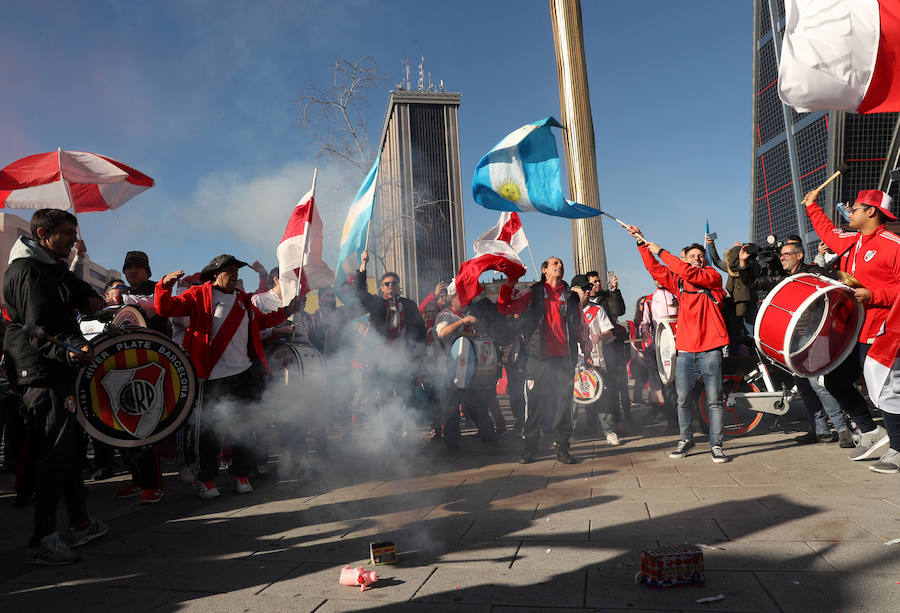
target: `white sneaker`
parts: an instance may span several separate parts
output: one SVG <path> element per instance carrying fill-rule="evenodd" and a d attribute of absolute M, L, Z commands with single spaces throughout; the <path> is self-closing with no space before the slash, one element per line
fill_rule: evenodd
<path fill-rule="evenodd" d="M 65 565 L 77 562 L 81 557 L 69 547 L 59 538 L 58 534 L 54 532 L 41 538 L 39 545 L 36 547 L 28 547 L 26 560 L 28 564 L 48 565 Z"/>
<path fill-rule="evenodd" d="M 895 474 L 900 473 L 900 451 L 890 448 L 888 451 L 876 464 L 869 466 L 870 471 L 886 474 Z"/>
<path fill-rule="evenodd" d="M 209 500 L 217 497 L 221 494 L 212 481 L 205 482 L 195 481 L 194 483 L 194 487 L 200 498 Z"/>
<path fill-rule="evenodd" d="M 620 442 L 618 436 L 615 432 L 609 432 L 606 437 L 607 443 L 612 446 L 616 446 L 620 445 Z"/>
<path fill-rule="evenodd" d="M 860 437 L 859 446 L 848 455 L 849 459 L 856 461 L 870 458 L 876 454 L 878 448 L 890 441 L 886 431 L 883 427 L 879 426 L 872 431 L 863 433 Z"/>
<path fill-rule="evenodd" d="M 246 477 L 233 477 L 235 488 L 238 494 L 245 494 L 250 493 L 254 490 Z"/>

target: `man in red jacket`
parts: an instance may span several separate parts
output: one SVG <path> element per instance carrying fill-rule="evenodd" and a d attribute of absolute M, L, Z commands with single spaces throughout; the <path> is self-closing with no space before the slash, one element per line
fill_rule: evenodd
<path fill-rule="evenodd" d="M 680 439 L 669 458 L 681 458 L 694 445 L 690 396 L 698 375 L 702 377 L 706 389 L 707 407 L 710 422 L 709 441 L 711 457 L 714 463 L 724 463 L 730 460 L 723 452 L 722 377 L 722 347 L 728 345 L 729 339 L 719 305 L 724 297 L 721 275 L 711 267 L 706 265 L 704 248 L 697 243 L 684 248 L 684 261 L 652 242 L 643 242 L 640 230 L 634 226 L 627 226 L 629 233 L 639 240 L 638 248 L 645 265 L 653 278 L 678 299 L 679 307 L 677 319 L 676 346 L 678 354 L 675 366 L 676 390 Z"/>
<path fill-rule="evenodd" d="M 853 385 L 862 373 L 862 366 L 869 349 L 882 328 L 896 296 L 896 288 L 900 283 L 900 236 L 886 230 L 884 222 L 898 219 L 891 211 L 892 198 L 880 190 L 861 190 L 849 211 L 850 216 L 849 227 L 856 232 L 844 232 L 835 226 L 816 203 L 819 192 L 814 189 L 804 197 L 806 211 L 817 234 L 826 245 L 840 256 L 840 269 L 856 278 L 862 287 L 854 290 L 856 300 L 865 306 L 865 318 L 855 350 L 839 365 L 825 376 L 825 387 L 841 404 L 861 431 L 859 446 L 848 456 L 853 460 L 863 460 L 874 456 L 878 448 L 889 441 L 885 428 L 875 426 L 865 400 Z"/>
<path fill-rule="evenodd" d="M 248 264 L 224 253 L 213 259 L 201 272 L 202 285 L 193 286 L 178 296 L 171 296 L 170 289 L 184 273 L 180 270 L 169 273 L 156 284 L 154 300 L 156 312 L 163 317 L 190 317 L 183 344 L 199 376 L 204 382 L 202 404 L 195 409 L 200 411 L 199 469 L 194 486 L 201 498 L 210 499 L 221 495 L 213 482 L 218 472 L 222 435 L 227 433 L 232 439 L 232 456 L 231 475 L 238 493 L 249 493 L 253 489 L 246 477 L 254 464 L 255 453 L 242 434 L 234 429 L 234 423 L 225 423 L 225 417 L 219 409 L 228 400 L 237 401 L 238 422 L 245 419 L 244 410 L 256 400 L 256 383 L 252 368 L 254 359 L 268 371 L 259 330 L 282 324 L 298 305 L 299 299 L 295 298 L 289 306 L 264 314 L 251 303 L 250 295 L 236 289 L 239 268 Z M 249 432 L 247 425 L 240 428 Z"/>

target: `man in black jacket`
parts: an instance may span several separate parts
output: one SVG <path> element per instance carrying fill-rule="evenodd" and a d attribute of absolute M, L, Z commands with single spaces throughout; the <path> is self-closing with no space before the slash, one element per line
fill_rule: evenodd
<path fill-rule="evenodd" d="M 64 260 L 69 254 L 76 240 L 77 220 L 69 212 L 52 209 L 40 209 L 33 214 L 31 222 L 32 238 L 20 237 L 11 249 L 8 269 L 4 278 L 3 294 L 11 322 L 7 329 L 4 344 L 10 382 L 24 388 L 23 409 L 31 435 L 31 441 L 38 449 L 34 525 L 34 531 L 27 553 L 29 563 L 55 565 L 73 563 L 80 557 L 69 548 L 79 546 L 106 533 L 107 525 L 87 515 L 77 440 L 79 434 L 75 416 L 74 382 L 80 365 L 88 363 L 93 359 L 90 348 L 81 336 L 74 312 L 92 313 L 103 307 L 105 302 L 87 284 L 69 272 Z M 61 492 L 65 494 L 70 528 L 64 542 L 57 533 L 57 507 Z M 24 332 L 24 325 L 40 327 L 45 333 L 82 350 L 74 351 L 53 343 L 46 337 L 39 339 Z"/>
<path fill-rule="evenodd" d="M 553 447 L 558 460 L 569 465 L 578 462 L 569 452 L 569 441 L 573 427 L 571 405 L 573 390 L 573 379 L 580 345 L 584 355 L 589 356 L 593 347 L 584 320 L 582 308 L 583 291 L 579 288 L 571 290 L 563 280 L 564 268 L 561 259 L 553 257 L 542 263 L 542 280 L 514 296 L 515 279 L 508 279 L 501 288 L 497 308 L 501 313 L 518 314 L 524 341 L 526 388 L 526 413 L 524 431 L 524 450 L 519 463 L 531 463 L 537 453 L 542 428 L 548 432 L 552 429 L 555 436 Z M 591 361 L 588 356 L 585 361 L 591 366 Z"/>
<path fill-rule="evenodd" d="M 587 280 L 590 286 L 588 298 L 589 302 L 602 306 L 610 320 L 625 314 L 626 309 L 622 295 L 619 289 L 617 276 L 613 275 L 609 280 L 609 287 L 606 291 L 602 287 L 602 282 L 598 272 L 594 271 L 590 271 L 586 273 Z"/>
<path fill-rule="evenodd" d="M 827 414 L 838 433 L 838 439 L 841 447 L 850 448 L 854 446 L 845 417 L 837 400 L 822 386 L 818 382 L 818 378 L 807 378 L 794 375 L 793 379 L 803 400 L 809 419 L 809 431 L 795 440 L 801 444 L 816 443 L 828 443 L 834 440 L 825 418 Z M 780 250 L 779 257 L 782 269 L 778 271 L 770 267 L 764 273 L 759 270 L 745 246 L 740 249 L 738 271 L 742 282 L 750 289 L 768 291 L 790 276 L 802 273 L 810 273 L 823 275 L 827 272 L 817 265 L 804 263 L 805 255 L 802 243 L 799 237 L 789 237 Z"/>
<path fill-rule="evenodd" d="M 380 353 L 374 361 L 381 398 L 382 418 L 396 423 L 385 424 L 386 429 L 400 430 L 398 434 L 403 434 L 408 413 L 388 414 L 385 409 L 394 397 L 405 406 L 407 413 L 415 406 L 414 389 L 416 374 L 419 370 L 425 347 L 426 330 L 424 321 L 415 302 L 401 295 L 400 276 L 393 272 L 385 272 L 380 279 L 379 295 L 368 294 L 366 269 L 368 260 L 368 252 L 364 251 L 361 256 L 361 264 L 355 280 L 356 294 L 364 312 L 368 313 L 370 328 L 385 340 L 386 346 L 376 348 Z"/>

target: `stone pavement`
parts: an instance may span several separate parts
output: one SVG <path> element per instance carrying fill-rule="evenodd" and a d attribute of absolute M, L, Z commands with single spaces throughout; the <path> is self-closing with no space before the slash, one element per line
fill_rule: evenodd
<path fill-rule="evenodd" d="M 256 492 L 240 497 L 227 485 L 218 500 L 201 501 L 171 473 L 164 501 L 150 507 L 112 499 L 112 492 L 127 482 L 125 476 L 88 486 L 91 513 L 109 522 L 111 534 L 82 548 L 83 561 L 67 567 L 35 567 L 24 564 L 24 548 L 31 530 L 31 509 L 12 508 L 12 476 L 0 475 L 0 611 L 141 612 L 196 611 L 407 611 L 411 612 L 638 611 L 896 611 L 900 605 L 900 544 L 884 545 L 900 536 L 900 477 L 872 473 L 865 462 L 851 462 L 836 444 L 797 446 L 787 434 L 767 432 L 726 441 L 731 464 L 713 465 L 703 442 L 681 461 L 666 457 L 675 437 L 661 435 L 661 425 L 646 425 L 616 448 L 595 437 L 579 437 L 572 450 L 581 463 L 571 466 L 555 462 L 549 452 L 533 465 L 516 464 L 521 445 L 510 432 L 492 446 L 466 436 L 461 452 L 450 453 L 438 445 L 417 441 L 414 456 L 385 455 L 377 458 L 333 449 L 331 462 L 316 480 L 276 478 L 255 482 Z M 634 582 L 642 548 L 683 543 L 704 544 L 706 585 L 658 591 Z M 379 583 L 367 592 L 337 584 L 341 566 L 365 564 L 370 541 L 395 540 L 402 557 L 399 565 L 378 567 Z M 723 594 L 724 600 L 698 605 L 697 599 Z"/>

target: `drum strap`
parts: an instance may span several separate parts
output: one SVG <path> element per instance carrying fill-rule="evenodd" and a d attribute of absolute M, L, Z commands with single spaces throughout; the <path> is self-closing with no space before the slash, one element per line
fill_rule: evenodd
<path fill-rule="evenodd" d="M 698 290 L 689 290 L 685 289 L 684 284 L 684 280 L 679 277 L 678 284 L 679 294 L 683 293 L 694 294 L 704 294 L 710 298 L 715 304 L 720 305 L 719 301 L 717 300 L 709 289 L 700 287 Z"/>

